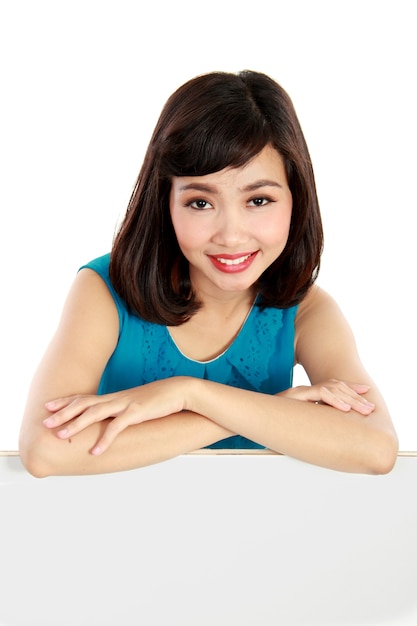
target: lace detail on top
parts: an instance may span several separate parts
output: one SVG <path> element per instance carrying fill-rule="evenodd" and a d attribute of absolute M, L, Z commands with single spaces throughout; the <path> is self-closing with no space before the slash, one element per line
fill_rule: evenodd
<path fill-rule="evenodd" d="M 276 348 L 276 336 L 282 325 L 282 310 L 272 308 L 261 311 L 258 307 L 254 306 L 239 333 L 230 346 L 220 355 L 214 359 L 206 362 L 197 361 L 190 359 L 179 350 L 166 327 L 152 324 L 142 321 L 144 334 L 143 338 L 144 378 L 143 383 L 178 375 L 190 375 L 226 383 L 234 386 L 248 389 L 259 390 L 269 375 L 269 366 L 271 358 Z"/>
<path fill-rule="evenodd" d="M 144 371 L 149 382 L 168 377 L 173 376 L 177 362 L 171 350 L 167 349 L 166 332 L 165 327 L 143 322 L 146 326 L 144 328 L 143 352 L 144 360 Z"/>
<path fill-rule="evenodd" d="M 262 384 L 267 378 L 269 374 L 269 365 L 272 355 L 276 348 L 276 334 L 282 326 L 282 319 L 283 313 L 281 309 L 272 308 L 261 310 L 256 306 L 252 323 L 253 332 L 249 332 L 245 327 L 244 334 L 245 346 L 240 346 L 239 335 L 226 355 L 227 359 L 233 367 L 230 384 L 237 387 L 242 386 L 242 377 L 254 389 L 260 389 Z"/>

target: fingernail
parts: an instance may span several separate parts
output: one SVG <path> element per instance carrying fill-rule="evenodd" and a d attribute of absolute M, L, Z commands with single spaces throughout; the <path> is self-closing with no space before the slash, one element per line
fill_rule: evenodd
<path fill-rule="evenodd" d="M 100 446 L 96 446 L 91 450 L 92 455 L 97 456 L 101 454 L 101 450 L 102 451 Z"/>
<path fill-rule="evenodd" d="M 51 426 L 53 426 L 54 422 L 54 421 L 53 417 L 49 417 L 43 420 L 43 424 L 48 427 Z"/>
<path fill-rule="evenodd" d="M 68 433 L 68 429 L 66 428 L 63 429 L 57 432 L 57 436 L 61 437 L 65 437 Z"/>

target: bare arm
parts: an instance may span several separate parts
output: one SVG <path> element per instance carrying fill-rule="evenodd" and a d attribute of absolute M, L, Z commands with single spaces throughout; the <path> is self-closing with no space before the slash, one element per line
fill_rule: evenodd
<path fill-rule="evenodd" d="M 369 412 L 358 405 L 355 411 L 349 406 L 336 408 L 327 404 L 302 401 L 304 391 L 299 389 L 290 390 L 275 397 L 222 387 L 206 381 L 195 381 L 194 392 L 188 407 L 216 420 L 219 424 L 284 454 L 318 465 L 344 471 L 371 473 L 385 473 L 394 466 L 398 450 L 398 441 L 388 410 L 381 394 L 360 361 L 352 333 L 338 306 L 322 289 L 314 287 L 300 306 L 296 321 L 296 356 L 299 363 L 305 368 L 319 400 L 330 391 L 322 386 L 342 386 L 332 380 L 366 384 L 370 389 L 362 396 L 374 406 Z M 339 397 L 344 397 L 343 389 Z"/>
<path fill-rule="evenodd" d="M 99 398 L 86 388 L 84 397 L 58 399 L 53 418 L 63 440 L 57 445 L 89 435 L 88 445 L 99 443 L 98 458 L 110 457 L 109 465 L 94 464 L 94 460 L 84 458 L 86 471 L 100 467 L 100 472 L 126 468 L 126 454 L 121 458 L 123 442 L 129 447 L 135 466 L 162 459 L 158 430 L 153 431 L 151 425 L 140 431 L 145 422 L 155 423 L 155 428 L 166 423 L 168 431 L 172 425 L 173 438 L 167 437 L 165 458 L 200 447 L 234 433 L 238 433 L 271 449 L 311 463 L 343 471 L 370 473 L 385 473 L 393 467 L 398 449 L 397 438 L 387 409 L 380 393 L 361 364 L 350 329 L 334 301 L 320 289 L 314 288 L 300 306 L 296 322 L 296 353 L 298 361 L 305 367 L 313 386 L 306 391 L 294 389 L 275 396 L 238 389 L 209 381 L 182 377 L 168 379 Z M 154 451 L 149 457 L 140 456 L 140 440 L 127 439 L 126 432 L 138 427 L 137 433 L 148 432 L 152 441 L 156 443 Z M 340 408 L 330 400 L 321 405 L 307 400 L 326 398 L 335 384 L 336 397 L 350 398 L 351 406 Z M 364 407 L 361 398 L 348 385 L 359 382 L 370 387 L 366 395 L 373 407 Z M 175 420 L 190 419 L 192 436 L 187 441 L 188 449 L 184 445 L 183 433 L 175 427 Z M 332 383 L 333 378 L 347 382 L 350 395 L 346 396 L 342 383 Z M 74 472 L 74 459 L 70 456 L 70 473 Z M 103 363 L 95 370 L 102 371 Z M 88 454 L 86 445 L 83 454 Z"/>
<path fill-rule="evenodd" d="M 74 437 L 63 440 L 56 436 L 56 429 L 46 429 L 42 421 L 50 415 L 44 404 L 53 398 L 75 394 L 96 394 L 102 372 L 116 345 L 119 326 L 117 311 L 105 284 L 97 274 L 90 270 L 82 270 L 77 276 L 66 302 L 58 328 L 34 376 L 28 396 L 19 436 L 19 450 L 22 461 L 28 470 L 36 476 L 104 473 L 130 469 L 158 462 L 208 445 L 232 434 L 226 429 L 199 415 L 182 412 L 171 416 L 131 426 L 120 435 L 106 455 L 94 457 L 91 452 L 110 420 L 92 424 Z"/>
<path fill-rule="evenodd" d="M 57 420 L 66 426 L 66 437 L 81 431 L 91 422 L 100 422 L 115 410 L 118 417 L 109 425 L 100 441 L 101 451 L 107 454 L 122 431 L 132 422 L 151 420 L 160 415 L 183 408 L 204 416 L 230 432 L 236 432 L 273 450 L 315 464 L 343 471 L 370 473 L 385 473 L 394 466 L 398 449 L 397 438 L 386 406 L 380 393 L 361 364 L 350 328 L 334 301 L 322 290 L 314 287 L 300 306 L 296 321 L 296 353 L 298 361 L 304 366 L 312 383 L 312 388 L 291 389 L 275 396 L 238 389 L 209 381 L 189 378 L 177 378 L 160 381 L 109 399 L 109 407 L 102 399 L 82 398 L 69 405 L 66 399 L 58 402 Z M 355 392 L 355 382 L 367 385 L 361 394 Z M 322 400 L 318 405 L 313 401 Z"/>

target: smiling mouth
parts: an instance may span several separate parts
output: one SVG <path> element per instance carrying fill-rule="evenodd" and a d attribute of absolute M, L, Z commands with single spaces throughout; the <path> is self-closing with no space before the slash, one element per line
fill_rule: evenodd
<path fill-rule="evenodd" d="M 243 263 L 251 257 L 254 253 L 250 253 L 241 257 L 233 258 L 215 257 L 217 261 L 225 265 L 231 266 L 236 265 L 242 264 Z"/>
<path fill-rule="evenodd" d="M 258 251 L 255 252 L 231 255 L 209 255 L 209 257 L 214 266 L 219 270 L 225 273 L 235 273 L 244 271 L 250 266 L 257 255 Z"/>

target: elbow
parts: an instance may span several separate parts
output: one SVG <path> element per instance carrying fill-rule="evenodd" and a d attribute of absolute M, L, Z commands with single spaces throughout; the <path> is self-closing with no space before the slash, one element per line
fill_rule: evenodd
<path fill-rule="evenodd" d="M 29 474 L 36 478 L 43 478 L 51 475 L 51 473 L 47 470 L 46 466 L 38 456 L 24 450 L 19 450 L 20 459 L 24 467 Z"/>
<path fill-rule="evenodd" d="M 22 463 L 27 472 L 36 478 L 43 478 L 52 475 L 52 472 L 47 461 L 47 443 L 40 438 L 29 437 L 27 434 L 21 432 L 19 440 L 19 455 Z"/>
<path fill-rule="evenodd" d="M 368 461 L 368 469 L 367 473 L 375 475 L 382 475 L 390 473 L 393 469 L 396 463 L 399 448 L 398 439 L 394 433 L 386 433 L 378 433 L 377 440 L 372 449 L 372 453 Z"/>

